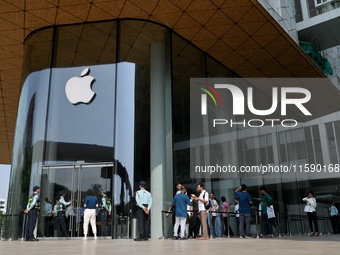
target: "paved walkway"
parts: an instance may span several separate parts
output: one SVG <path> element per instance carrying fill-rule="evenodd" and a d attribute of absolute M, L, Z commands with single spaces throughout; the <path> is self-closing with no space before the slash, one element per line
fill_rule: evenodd
<path fill-rule="evenodd" d="M 13 255 L 45 255 L 94 254 L 124 254 L 128 255 L 132 254 L 145 255 L 178 254 L 188 255 L 207 254 L 238 254 L 261 255 L 309 255 L 332 254 L 339 254 L 340 248 L 340 235 L 326 235 L 318 237 L 299 236 L 289 237 L 277 237 L 273 239 L 248 239 L 230 238 L 232 239 L 220 238 L 212 239 L 205 241 L 192 240 L 180 241 L 151 239 L 147 242 L 136 242 L 132 240 L 97 240 L 89 239 L 88 241 L 76 240 L 42 240 L 38 242 L 10 241 L 0 241 L 0 255 Z"/>

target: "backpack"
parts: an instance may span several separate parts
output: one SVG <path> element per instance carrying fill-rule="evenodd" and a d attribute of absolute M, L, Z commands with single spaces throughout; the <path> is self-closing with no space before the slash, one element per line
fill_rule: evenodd
<path fill-rule="evenodd" d="M 205 205 L 204 203 L 205 209 L 205 210 L 209 210 L 211 207 L 211 205 L 209 200 L 208 198 L 208 201 Z M 206 190 L 205 193 L 207 193 Z M 204 199 L 204 196 L 203 197 Z"/>

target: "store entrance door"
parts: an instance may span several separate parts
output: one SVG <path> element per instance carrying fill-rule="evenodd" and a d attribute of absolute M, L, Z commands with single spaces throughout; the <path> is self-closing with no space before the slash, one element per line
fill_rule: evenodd
<path fill-rule="evenodd" d="M 102 200 L 101 192 L 105 192 L 110 202 L 113 189 L 113 162 L 106 162 L 104 163 L 82 163 L 63 165 L 44 165 L 42 168 L 41 191 L 40 196 L 41 206 L 37 236 L 47 238 L 61 238 L 67 236 L 74 238 L 83 237 L 83 226 L 84 200 L 86 196 L 87 190 L 92 189 L 98 201 L 100 207 Z M 112 221 L 110 216 L 111 212 L 104 212 L 99 208 L 95 210 L 97 211 L 96 224 L 98 237 L 112 237 Z M 61 216 L 57 217 L 57 202 L 60 198 L 61 192 L 65 193 L 65 202 L 72 202 L 65 209 L 65 218 L 61 219 Z M 89 227 L 89 239 L 93 235 L 90 225 Z M 66 234 L 65 231 L 65 224 L 66 226 Z"/>

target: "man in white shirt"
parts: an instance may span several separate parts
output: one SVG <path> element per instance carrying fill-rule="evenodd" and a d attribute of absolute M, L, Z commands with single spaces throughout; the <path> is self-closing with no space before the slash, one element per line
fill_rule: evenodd
<path fill-rule="evenodd" d="M 239 218 L 239 202 L 237 198 L 236 197 L 234 201 L 235 203 L 234 212 L 235 214 L 236 224 L 237 228 L 236 226 L 236 232 L 239 233 L 239 227 L 240 223 Z"/>
<path fill-rule="evenodd" d="M 43 212 L 45 228 L 44 231 L 45 231 L 44 234 L 45 237 L 52 237 L 53 235 L 53 222 L 52 209 L 52 205 L 50 201 L 49 201 L 47 197 L 46 196 L 43 206 L 44 210 Z"/>
<path fill-rule="evenodd" d="M 197 239 L 200 240 L 207 240 L 208 238 L 207 218 L 207 212 L 205 208 L 205 203 L 206 205 L 209 201 L 209 196 L 208 192 L 204 190 L 204 187 L 202 183 L 198 183 L 196 187 L 199 194 L 199 197 L 198 197 L 193 194 L 192 195 L 192 199 L 194 199 L 198 201 L 198 205 L 199 215 L 202 227 L 203 236 Z"/>
<path fill-rule="evenodd" d="M 212 236 L 213 234 L 213 238 L 216 238 L 216 234 L 215 225 L 216 217 L 220 215 L 215 212 L 218 212 L 219 206 L 215 198 L 215 196 L 213 192 L 211 192 L 209 196 L 210 196 L 209 203 L 210 201 L 211 207 L 209 210 L 211 214 L 211 226 L 209 226 L 210 231 L 213 231 Z"/>

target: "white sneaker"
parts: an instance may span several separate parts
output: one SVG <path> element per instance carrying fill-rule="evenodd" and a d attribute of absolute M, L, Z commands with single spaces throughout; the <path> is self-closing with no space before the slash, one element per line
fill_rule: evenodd
<path fill-rule="evenodd" d="M 97 240 L 97 236 L 96 237 L 95 235 L 94 240 Z"/>
<path fill-rule="evenodd" d="M 83 241 L 87 240 L 87 237 L 85 237 L 81 240 L 85 240 Z"/>

